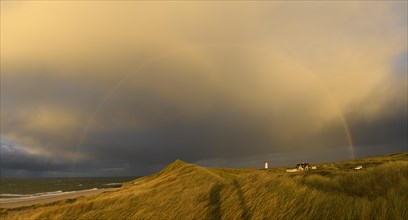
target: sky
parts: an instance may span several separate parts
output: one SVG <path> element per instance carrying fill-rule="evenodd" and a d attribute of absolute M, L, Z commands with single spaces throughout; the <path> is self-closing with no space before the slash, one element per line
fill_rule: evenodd
<path fill-rule="evenodd" d="M 111 1 L 1 1 L 1 112 L 0 177 L 109 176 L 139 176 L 156 172 L 176 159 L 209 167 L 262 167 L 264 160 L 269 160 L 269 166 L 292 166 L 301 161 L 312 163 L 342 160 L 407 151 L 407 50 L 407 1 L 293 1 L 289 2 L 273 1 L 171 2 Z"/>

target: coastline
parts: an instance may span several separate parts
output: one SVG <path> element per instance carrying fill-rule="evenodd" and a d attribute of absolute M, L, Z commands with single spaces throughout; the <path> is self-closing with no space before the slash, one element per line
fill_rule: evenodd
<path fill-rule="evenodd" d="M 75 198 L 85 196 L 89 196 L 101 193 L 107 191 L 111 191 L 119 189 L 117 188 L 103 188 L 101 189 L 94 189 L 84 190 L 78 191 L 66 192 L 59 194 L 41 195 L 43 196 L 33 197 L 17 198 L 0 200 L 0 208 L 5 208 L 7 209 L 12 208 L 16 208 L 25 206 L 29 206 L 37 204 L 54 202 L 56 201 Z"/>

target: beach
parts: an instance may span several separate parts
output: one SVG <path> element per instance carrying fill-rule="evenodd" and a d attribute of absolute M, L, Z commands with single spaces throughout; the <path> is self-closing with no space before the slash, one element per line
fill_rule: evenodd
<path fill-rule="evenodd" d="M 18 198 L 12 199 L 6 199 L 0 200 L 0 208 L 15 208 L 25 206 L 29 206 L 37 204 L 54 202 L 60 200 L 70 199 L 85 196 L 89 196 L 98 194 L 102 192 L 115 190 L 118 188 L 107 188 L 103 189 L 93 189 L 77 191 L 60 193 L 61 194 L 56 194 L 46 195 L 35 197 Z"/>

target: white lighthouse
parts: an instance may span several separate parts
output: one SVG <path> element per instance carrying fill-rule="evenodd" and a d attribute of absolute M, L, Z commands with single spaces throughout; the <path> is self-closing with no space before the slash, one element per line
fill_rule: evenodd
<path fill-rule="evenodd" d="M 265 160 L 265 164 L 264 165 L 265 169 L 268 169 L 268 162 L 269 161 Z"/>

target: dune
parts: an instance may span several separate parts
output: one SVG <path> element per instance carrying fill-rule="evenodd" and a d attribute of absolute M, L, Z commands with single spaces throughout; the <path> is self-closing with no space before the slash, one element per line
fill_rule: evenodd
<path fill-rule="evenodd" d="M 2 219 L 408 219 L 407 203 L 408 199 L 408 151 L 404 153 L 322 164 L 313 164 L 317 169 L 292 173 L 286 172 L 287 167 L 266 169 L 238 169 L 206 168 L 178 160 L 156 174 L 136 179 L 113 191 L 108 191 L 93 195 L 51 203 L 19 208 L 2 209 L 0 213 Z M 354 169 L 358 164 L 364 168 L 359 170 Z"/>

